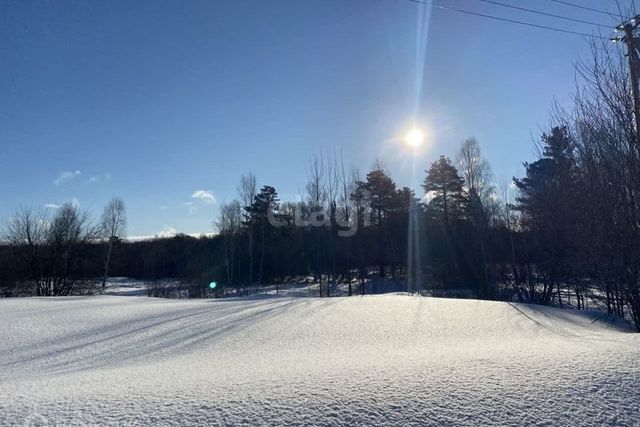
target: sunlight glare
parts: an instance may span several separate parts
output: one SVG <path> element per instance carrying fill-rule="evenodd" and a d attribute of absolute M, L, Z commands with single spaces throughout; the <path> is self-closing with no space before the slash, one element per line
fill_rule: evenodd
<path fill-rule="evenodd" d="M 424 143 L 425 135 L 423 131 L 417 128 L 414 128 L 407 133 L 405 140 L 407 145 L 412 148 L 416 149 L 420 147 Z"/>

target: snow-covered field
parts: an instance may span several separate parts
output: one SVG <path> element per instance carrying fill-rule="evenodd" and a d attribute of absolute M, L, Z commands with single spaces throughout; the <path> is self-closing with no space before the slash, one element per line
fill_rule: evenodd
<path fill-rule="evenodd" d="M 55 425 L 109 424 L 118 425 L 218 424 L 275 425 L 487 425 L 640 425 L 640 336 L 571 311 L 514 304 L 468 300 L 452 300 L 396 295 L 342 298 L 265 298 L 213 300 L 163 300 L 122 294 L 87 297 L 9 299 L 0 301 L 0 424 Z"/>

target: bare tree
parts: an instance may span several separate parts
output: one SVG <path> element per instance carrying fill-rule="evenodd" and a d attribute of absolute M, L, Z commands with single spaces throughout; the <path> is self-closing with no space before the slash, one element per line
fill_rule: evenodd
<path fill-rule="evenodd" d="M 338 202 L 340 195 L 340 174 L 342 169 L 338 164 L 338 159 L 334 149 L 330 149 L 326 151 L 326 168 L 327 172 L 325 176 L 325 186 L 328 204 L 328 226 L 331 230 L 328 238 L 329 264 L 330 262 L 329 270 L 330 274 L 327 286 L 327 296 L 330 296 L 332 288 L 335 284 L 336 278 L 336 261 L 335 257 L 336 251 L 337 220 Z"/>
<path fill-rule="evenodd" d="M 338 164 L 337 156 L 334 149 L 330 149 L 325 152 L 326 162 L 325 186 L 327 199 L 330 210 L 336 211 L 337 206 L 337 201 L 340 189 L 340 172 L 341 170 Z M 332 217 L 336 212 L 331 212 Z"/>
<path fill-rule="evenodd" d="M 44 295 L 45 289 L 40 287 L 44 285 L 40 280 L 43 274 L 43 259 L 44 259 L 48 235 L 48 229 L 50 225 L 48 217 L 45 211 L 32 209 L 27 207 L 21 207 L 7 222 L 5 228 L 5 239 L 9 244 L 15 248 L 14 254 L 16 258 L 15 266 L 29 282 L 35 283 L 35 290 L 37 295 Z"/>
<path fill-rule="evenodd" d="M 248 232 L 249 266 L 249 284 L 253 284 L 253 260 L 254 238 L 254 228 L 248 211 L 251 207 L 257 193 L 257 181 L 255 175 L 250 172 L 246 175 L 241 175 L 240 183 L 237 189 L 241 202 L 245 211 L 245 221 Z"/>
<path fill-rule="evenodd" d="M 591 272 L 591 279 L 600 283 L 610 312 L 623 316 L 626 306 L 639 331 L 640 328 L 640 250 L 637 244 L 637 237 L 640 233 L 640 138 L 634 116 L 634 102 L 632 94 L 627 62 L 623 50 L 609 44 L 594 42 L 592 46 L 593 58 L 590 63 L 581 63 L 578 69 L 583 85 L 578 88 L 575 98 L 575 110 L 570 113 L 559 112 L 555 118 L 562 124 L 570 124 L 580 173 L 578 179 L 583 196 L 577 201 L 586 203 L 576 212 L 584 230 L 590 230 L 579 237 L 582 242 L 580 263 Z"/>
<path fill-rule="evenodd" d="M 482 157 L 480 147 L 475 137 L 470 137 L 462 143 L 457 156 L 457 163 L 464 179 L 471 217 L 475 226 L 476 234 L 482 258 L 482 276 L 484 280 L 482 292 L 487 296 L 489 283 L 489 277 L 485 242 L 489 226 L 490 216 L 495 210 L 496 201 L 494 195 L 494 188 L 491 184 L 492 175 L 489 163 Z"/>
<path fill-rule="evenodd" d="M 355 181 L 352 173 L 352 176 L 348 176 L 345 170 L 343 156 L 341 151 L 340 156 L 339 183 L 340 187 L 340 194 L 339 198 L 342 220 L 346 224 L 348 224 L 351 218 L 350 203 L 351 195 L 355 189 Z"/>
<path fill-rule="evenodd" d="M 224 241 L 227 276 L 227 283 L 232 286 L 234 281 L 236 242 L 237 236 L 240 231 L 242 220 L 242 208 L 239 201 L 235 200 L 227 204 L 221 204 L 219 217 L 215 224 L 218 231 L 223 237 Z M 236 291 L 239 293 L 240 289 L 238 282 Z"/>
<path fill-rule="evenodd" d="M 81 280 L 82 272 L 80 266 L 83 251 L 89 243 L 93 242 L 98 235 L 96 227 L 91 224 L 88 214 L 69 204 L 64 204 L 51 219 L 46 212 L 25 208 L 19 210 L 7 223 L 5 234 L 6 240 L 16 248 L 16 268 L 24 272 L 27 281 L 33 284 L 35 293 L 40 296 L 47 296 L 68 295 L 74 291 Z"/>
<path fill-rule="evenodd" d="M 101 238 L 105 240 L 106 244 L 104 267 L 104 275 L 102 283 L 104 289 L 107 280 L 114 246 L 126 237 L 127 222 L 125 205 L 123 200 L 119 198 L 112 198 L 105 207 L 101 218 L 100 227 Z"/>
<path fill-rule="evenodd" d="M 308 180 L 306 186 L 306 190 L 308 198 L 309 214 L 311 217 L 311 224 L 315 226 L 311 230 L 313 246 L 312 248 L 313 258 L 313 270 L 315 281 L 321 281 L 322 277 L 322 231 L 319 225 L 326 220 L 325 215 L 325 206 L 327 198 L 327 192 L 325 188 L 325 177 L 326 173 L 323 155 L 316 156 L 312 158 L 309 168 L 308 175 Z M 320 294 L 323 295 L 321 283 L 320 288 Z"/>
<path fill-rule="evenodd" d="M 309 172 L 308 181 L 306 185 L 306 190 L 308 197 L 309 205 L 310 203 L 312 209 L 319 209 L 324 207 L 327 196 L 325 185 L 325 168 L 323 156 L 314 156 L 311 161 L 309 168 Z"/>
<path fill-rule="evenodd" d="M 465 181 L 465 186 L 470 196 L 477 196 L 482 203 L 484 208 L 488 207 L 491 201 L 491 196 L 494 190 L 491 184 L 492 178 L 491 169 L 488 162 L 482 157 L 479 142 L 473 137 L 467 139 L 462 143 L 457 156 L 458 167 Z"/>

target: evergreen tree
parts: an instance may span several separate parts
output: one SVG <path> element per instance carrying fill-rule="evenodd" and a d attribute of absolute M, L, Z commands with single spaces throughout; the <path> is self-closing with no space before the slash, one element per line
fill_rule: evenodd
<path fill-rule="evenodd" d="M 465 266 L 463 253 L 463 243 L 459 242 L 461 225 L 467 214 L 467 203 L 463 187 L 464 181 L 459 175 L 457 170 L 449 158 L 441 156 L 437 161 L 433 162 L 423 183 L 423 187 L 427 193 L 432 196 L 426 207 L 427 219 L 426 224 L 427 242 L 430 261 L 433 268 L 433 278 L 436 284 L 448 286 L 462 281 L 462 276 L 469 276 L 462 270 Z"/>
<path fill-rule="evenodd" d="M 375 233 L 373 244 L 374 252 L 376 255 L 380 278 L 386 276 L 385 266 L 389 264 L 389 227 L 388 220 L 389 216 L 394 209 L 394 205 L 397 199 L 395 182 L 390 178 L 379 165 L 367 174 L 366 181 L 357 183 L 357 191 L 360 194 L 366 194 L 370 210 L 371 224 Z"/>
<path fill-rule="evenodd" d="M 525 234 L 528 262 L 535 263 L 538 274 L 533 278 L 528 297 L 534 302 L 549 303 L 555 290 L 559 299 L 562 285 L 566 285 L 569 271 L 573 268 L 573 238 L 576 234 L 575 226 L 579 208 L 574 205 L 577 186 L 575 177 L 572 144 L 566 128 L 556 127 L 549 133 L 542 136 L 543 149 L 541 158 L 531 163 L 525 163 L 526 175 L 520 179 L 514 179 L 514 183 L 519 191 L 515 207 L 522 215 L 522 224 Z"/>
<path fill-rule="evenodd" d="M 463 189 L 464 181 L 459 175 L 457 170 L 449 158 L 441 155 L 438 160 L 432 163 L 423 184 L 426 193 L 430 193 L 434 196 L 428 204 L 428 211 L 434 219 L 440 219 L 446 230 L 458 221 L 466 216 L 467 200 Z"/>
<path fill-rule="evenodd" d="M 269 224 L 269 216 L 275 217 L 279 208 L 279 199 L 275 188 L 271 186 L 265 185 L 261 189 L 255 196 L 252 205 L 246 208 L 248 214 L 248 219 L 255 229 L 259 230 L 261 237 L 261 249 L 259 269 L 259 283 L 263 283 L 263 277 L 267 242 L 272 234 L 275 228 Z"/>

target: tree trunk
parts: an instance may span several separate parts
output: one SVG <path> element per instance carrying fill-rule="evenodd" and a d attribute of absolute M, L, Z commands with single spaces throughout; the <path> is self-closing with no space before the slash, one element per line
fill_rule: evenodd
<path fill-rule="evenodd" d="M 251 288 L 253 284 L 253 227 L 252 224 L 249 228 L 249 284 Z"/>
<path fill-rule="evenodd" d="M 259 283 L 262 284 L 263 282 L 263 268 L 264 262 L 265 242 L 265 226 L 263 222 L 262 227 L 262 236 L 261 255 L 259 273 Z"/>
<path fill-rule="evenodd" d="M 102 283 L 102 288 L 106 288 L 106 283 L 108 276 L 109 269 L 111 256 L 112 253 L 113 243 L 110 238 L 108 247 L 107 252 L 105 263 L 104 275 Z"/>

